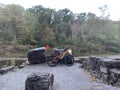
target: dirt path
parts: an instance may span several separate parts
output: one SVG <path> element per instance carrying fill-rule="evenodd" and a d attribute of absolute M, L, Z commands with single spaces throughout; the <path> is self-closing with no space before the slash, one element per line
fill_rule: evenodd
<path fill-rule="evenodd" d="M 22 69 L 16 70 L 18 71 L 10 72 L 4 75 L 0 75 L 0 90 L 26 90 L 24 89 L 25 83 L 25 79 L 26 81 L 27 76 L 33 72 L 40 72 L 45 73 L 43 72 L 53 73 L 55 77 L 53 89 L 54 87 L 54 90 L 120 90 L 120 88 L 114 87 L 99 83 L 96 82 L 91 80 L 88 74 L 89 73 L 86 73 L 81 67 L 80 69 L 80 64 L 78 63 L 73 64 L 75 65 L 68 67 L 70 66 L 62 65 L 58 65 L 55 67 L 50 67 L 46 64 L 40 64 L 34 65 L 30 65 Z"/>

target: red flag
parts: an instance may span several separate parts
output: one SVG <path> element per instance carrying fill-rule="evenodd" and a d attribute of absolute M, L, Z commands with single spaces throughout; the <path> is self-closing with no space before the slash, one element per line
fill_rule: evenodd
<path fill-rule="evenodd" d="M 45 46 L 46 50 L 47 50 L 51 47 L 48 45 Z"/>

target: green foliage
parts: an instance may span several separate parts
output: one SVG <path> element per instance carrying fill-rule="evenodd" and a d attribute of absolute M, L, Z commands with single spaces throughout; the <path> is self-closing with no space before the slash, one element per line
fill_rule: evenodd
<path fill-rule="evenodd" d="M 2 20 L 1 22 L 1 26 L 3 34 L 4 35 L 5 35 L 7 36 L 2 39 L 4 40 L 13 42 L 12 41 L 16 42 L 18 39 L 24 38 L 22 37 L 26 36 L 22 34 L 26 34 L 26 32 L 23 25 L 24 25 L 23 21 L 24 23 L 24 16 L 23 16 L 25 12 L 24 13 L 24 8 L 18 5 L 11 4 L 13 5 L 8 5 L 4 7 L 0 10 L 1 15 L 0 16 Z"/>
<path fill-rule="evenodd" d="M 107 6 L 98 7 L 101 12 L 101 17 L 97 17 L 94 13 L 80 13 L 76 14 L 72 13 L 69 9 L 65 8 L 57 11 L 53 9 L 42 7 L 41 5 L 35 6 L 31 7 L 33 8 L 24 9 L 22 6 L 13 4 L 9 5 L 2 5 L 1 3 L 0 8 L 0 44 L 7 45 L 12 45 L 14 48 L 12 52 L 13 53 L 15 54 L 14 50 L 15 51 L 20 53 L 27 53 L 26 51 L 31 49 L 23 46 L 18 47 L 20 46 L 18 45 L 32 45 L 34 49 L 37 46 L 44 46 L 48 44 L 53 47 L 57 46 L 63 48 L 67 47 L 72 49 L 75 56 L 84 55 L 95 54 L 116 53 L 120 53 L 120 21 L 113 21 L 109 19 L 109 15 L 106 11 L 108 10 Z M 0 52 L 1 54 L 2 55 L 6 55 L 5 54 Z M 8 54 L 9 57 L 9 53 L 12 53 L 10 51 Z M 22 56 L 22 54 L 18 55 Z M 3 51 L 5 50 L 0 50 Z"/>

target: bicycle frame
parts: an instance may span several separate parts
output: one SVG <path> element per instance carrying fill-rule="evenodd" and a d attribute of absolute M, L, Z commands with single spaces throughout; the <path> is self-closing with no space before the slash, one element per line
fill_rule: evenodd
<path fill-rule="evenodd" d="M 66 54 L 67 54 L 67 50 L 63 51 L 62 54 L 61 52 L 59 56 L 59 54 L 55 56 L 52 60 L 54 62 L 58 62 L 59 58 L 61 61 Z"/>

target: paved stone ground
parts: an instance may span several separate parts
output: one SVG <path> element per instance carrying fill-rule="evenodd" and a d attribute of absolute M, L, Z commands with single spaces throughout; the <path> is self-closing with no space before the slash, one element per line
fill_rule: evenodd
<path fill-rule="evenodd" d="M 53 73 L 55 78 L 54 83 L 53 89 L 56 90 L 120 90 L 120 88 L 116 87 L 114 87 L 93 81 L 92 80 L 86 71 L 84 71 L 81 67 L 80 69 L 80 64 L 78 63 L 76 63 L 72 66 L 60 65 L 62 64 L 55 66 L 57 67 L 50 67 L 46 64 L 39 64 L 33 65 L 29 65 L 22 69 L 16 70 L 18 71 L 10 72 L 4 75 L 0 75 L 0 90 L 25 90 L 25 81 L 28 75 L 32 73 L 33 72 L 40 72 L 45 73 L 43 72 Z"/>

